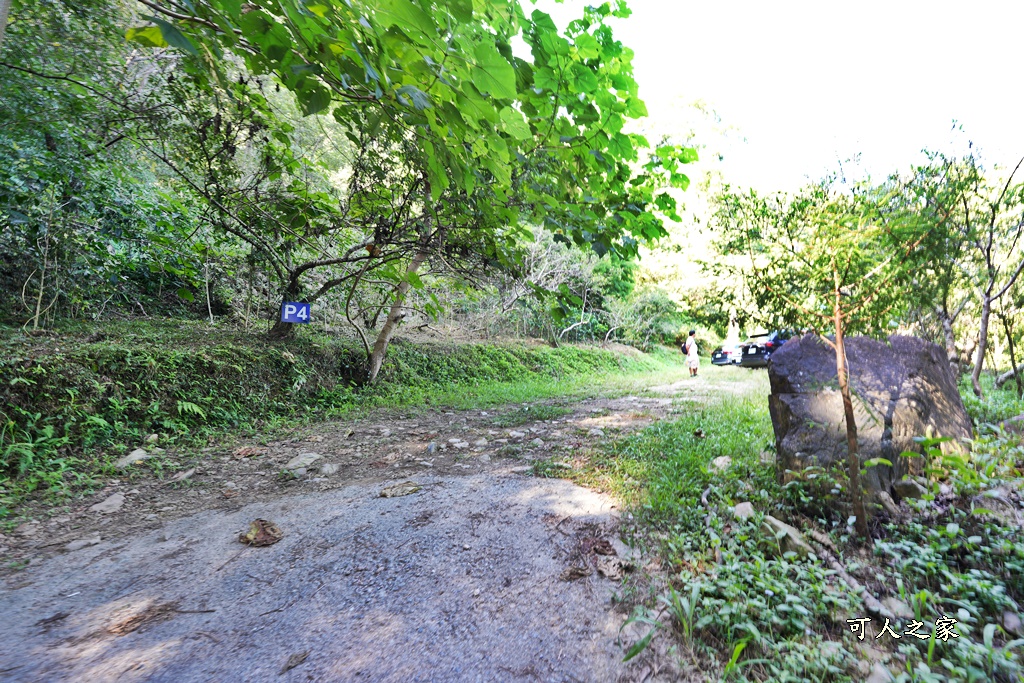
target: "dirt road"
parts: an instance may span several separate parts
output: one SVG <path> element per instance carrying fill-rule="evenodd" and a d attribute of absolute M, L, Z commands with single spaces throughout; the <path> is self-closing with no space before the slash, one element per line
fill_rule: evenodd
<path fill-rule="evenodd" d="M 531 421 L 528 409 L 510 406 L 498 411 L 441 412 L 321 425 L 292 440 L 233 446 L 188 464 L 194 471 L 173 486 L 133 473 L 65 514 L 21 526 L 1 541 L 12 557 L 30 559 L 28 567 L 8 574 L 0 601 L 0 680 L 23 681 L 609 681 L 645 679 L 650 672 L 622 661 L 624 644 L 617 636 L 626 616 L 612 604 L 624 572 L 643 564 L 618 538 L 619 512 L 613 499 L 563 480 L 534 477 L 528 468 L 538 460 L 568 466 L 603 440 L 641 428 L 700 395 L 703 381 L 658 387 L 637 396 L 581 401 L 546 411 L 552 419 Z M 270 520 L 283 532 L 282 540 L 266 547 L 245 547 L 237 539 L 254 518 Z M 401 497 L 380 497 L 386 486 L 411 480 L 421 489 Z M 318 458 L 301 470 L 281 475 L 296 457 L 315 452 Z"/>

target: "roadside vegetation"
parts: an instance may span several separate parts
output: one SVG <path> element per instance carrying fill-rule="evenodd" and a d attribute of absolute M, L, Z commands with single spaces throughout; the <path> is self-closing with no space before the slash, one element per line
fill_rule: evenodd
<path fill-rule="evenodd" d="M 377 385 L 361 388 L 356 380 L 360 350 L 348 339 L 313 333 L 285 344 L 229 330 L 212 330 L 202 322 L 137 322 L 101 325 L 78 324 L 41 336 L 27 337 L 11 329 L 2 340 L 0 455 L 0 514 L 6 514 L 21 497 L 33 491 L 52 496 L 87 491 L 100 473 L 112 473 L 111 463 L 155 434 L 161 447 L 197 447 L 217 439 L 290 428 L 320 420 L 382 411 L 415 410 L 433 407 L 482 407 L 597 391 L 649 380 L 650 373 L 669 371 L 678 360 L 667 350 L 633 356 L 592 347 L 508 344 L 396 344 Z M 535 414 L 557 411 L 554 407 L 521 408 L 523 422 L 539 419 Z M 503 419 L 516 423 L 517 412 Z"/>
<path fill-rule="evenodd" d="M 544 474 L 565 477 L 618 494 L 633 517 L 625 531 L 635 545 L 656 559 L 623 584 L 619 596 L 651 640 L 642 640 L 627 654 L 642 658 L 646 649 L 668 652 L 682 670 L 725 681 L 858 681 L 871 675 L 874 662 L 885 660 L 900 682 L 1019 681 L 1024 674 L 1024 641 L 1015 617 L 1024 598 L 1024 532 L 1013 518 L 985 512 L 976 494 L 1019 482 L 1024 455 L 1018 439 L 983 424 L 1019 414 L 1016 400 L 994 393 L 982 412 L 967 398 L 973 394 L 968 380 L 962 391 L 981 432 L 969 457 L 951 459 L 925 444 L 933 484 L 914 520 L 876 521 L 874 550 L 868 553 L 857 542 L 842 471 L 808 471 L 784 486 L 776 478 L 773 437 L 766 401 L 767 383 L 761 373 L 761 384 L 740 398 L 723 391 L 706 403 L 685 405 L 678 418 L 662 421 L 593 453 L 576 472 L 551 467 Z M 859 640 L 847 620 L 870 616 L 861 595 L 840 577 L 824 554 L 842 558 L 846 571 L 886 605 L 905 605 L 890 625 L 901 638 L 874 638 L 885 622 L 874 616 L 865 640 Z M 784 537 L 762 528 L 765 514 L 792 521 L 812 540 L 816 553 L 804 558 L 786 546 Z M 708 368 L 715 384 L 723 387 L 748 370 Z M 956 619 L 957 638 L 936 639 L 936 625 L 946 618 Z M 746 521 L 734 516 L 735 505 L 749 501 L 756 512 Z M 912 621 L 921 621 L 920 633 L 933 636 L 923 640 L 902 634 Z"/>

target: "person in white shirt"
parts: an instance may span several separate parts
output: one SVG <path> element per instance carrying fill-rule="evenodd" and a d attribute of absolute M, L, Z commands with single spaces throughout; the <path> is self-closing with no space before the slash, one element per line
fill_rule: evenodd
<path fill-rule="evenodd" d="M 689 335 L 684 345 L 683 350 L 687 358 L 687 364 L 689 368 L 691 377 L 697 376 L 699 365 L 698 347 L 695 336 L 696 330 L 690 330 Z"/>

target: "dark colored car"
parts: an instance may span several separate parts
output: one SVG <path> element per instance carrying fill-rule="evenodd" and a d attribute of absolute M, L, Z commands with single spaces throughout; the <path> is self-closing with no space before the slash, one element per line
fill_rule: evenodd
<path fill-rule="evenodd" d="M 738 344 L 726 344 L 721 347 L 716 348 L 712 353 L 711 358 L 711 363 L 716 366 L 735 365 L 740 364 L 741 352 Z"/>
<path fill-rule="evenodd" d="M 740 346 L 741 355 L 739 364 L 743 367 L 766 367 L 772 354 L 780 348 L 790 337 L 789 333 L 785 332 L 775 331 L 752 336 Z"/>

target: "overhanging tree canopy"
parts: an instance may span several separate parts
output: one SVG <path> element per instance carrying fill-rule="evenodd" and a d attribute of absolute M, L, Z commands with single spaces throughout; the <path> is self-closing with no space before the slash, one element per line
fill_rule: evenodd
<path fill-rule="evenodd" d="M 640 135 L 623 131 L 627 121 L 647 115 L 632 73 L 632 52 L 614 39 L 607 20 L 630 14 L 623 2 L 591 7 L 561 35 L 549 16 L 538 10 L 527 16 L 518 2 L 411 2 L 407 0 L 356 2 L 329 0 L 242 3 L 238 0 L 207 0 L 193 4 L 142 0 L 152 25 L 128 30 L 129 39 L 145 45 L 174 47 L 192 56 L 193 68 L 213 74 L 211 82 L 228 82 L 241 63 L 249 73 L 271 78 L 294 93 L 305 115 L 331 115 L 347 133 L 363 163 L 360 189 L 365 201 L 340 217 L 363 237 L 362 248 L 306 260 L 290 267 L 283 296 L 303 296 L 300 277 L 321 266 L 349 269 L 332 279 L 353 285 L 376 268 L 377 257 L 396 256 L 381 273 L 393 281 L 393 306 L 372 356 L 387 346 L 408 288 L 421 284 L 417 272 L 423 263 L 451 255 L 453 241 L 487 264 L 514 269 L 522 257 L 518 246 L 531 238 L 526 225 L 543 222 L 562 241 L 626 257 L 636 256 L 638 245 L 666 234 L 659 214 L 675 218 L 676 203 L 667 187 L 685 188 L 690 181 L 679 168 L 697 157 L 694 150 L 667 145 L 654 148 Z M 400 180 L 382 191 L 366 192 L 375 177 L 394 176 L 398 165 Z M 511 44 L 521 38 L 530 50 L 532 61 L 514 55 Z"/>

